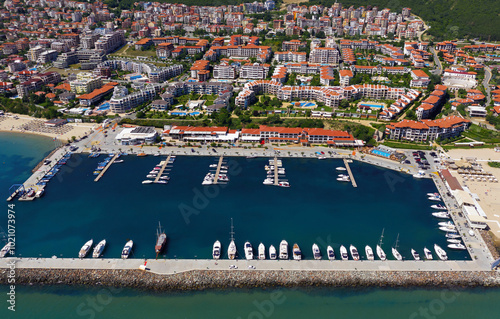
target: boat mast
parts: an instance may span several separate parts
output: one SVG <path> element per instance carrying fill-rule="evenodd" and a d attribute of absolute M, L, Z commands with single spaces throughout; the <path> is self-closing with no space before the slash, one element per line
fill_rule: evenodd
<path fill-rule="evenodd" d="M 233 220 L 231 217 L 231 226 L 230 237 L 231 235 L 230 240 L 233 241 L 234 241 L 234 229 L 233 224 Z"/>
<path fill-rule="evenodd" d="M 400 233 L 398 233 L 396 242 L 394 248 L 397 249 L 398 248 L 399 234 Z"/>
<path fill-rule="evenodd" d="M 379 245 L 381 248 L 383 243 L 384 232 L 385 228 L 384 227 L 380 238 Z"/>

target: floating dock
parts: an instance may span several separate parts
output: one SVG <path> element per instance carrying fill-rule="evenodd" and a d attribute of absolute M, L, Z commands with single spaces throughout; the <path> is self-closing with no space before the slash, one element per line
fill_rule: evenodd
<path fill-rule="evenodd" d="M 94 180 L 94 182 L 98 182 L 100 179 L 104 174 L 107 170 L 114 162 L 119 156 L 119 154 L 115 154 L 108 164 L 106 166 L 101 172 Z"/>
<path fill-rule="evenodd" d="M 274 163 L 273 161 L 274 167 L 274 185 L 277 186 L 278 186 L 279 182 L 279 176 L 278 171 L 279 173 L 278 162 L 276 155 L 274 158 Z"/>
<path fill-rule="evenodd" d="M 161 168 L 154 181 L 154 183 L 157 183 L 160 179 L 164 171 L 168 165 L 170 161 L 171 155 L 168 155 L 167 159 L 166 159 L 161 167 Z"/>
<path fill-rule="evenodd" d="M 217 167 L 214 178 L 213 184 L 218 184 L 219 176 L 220 172 L 223 162 L 223 156 L 220 156 Z"/>
<path fill-rule="evenodd" d="M 357 185 L 351 170 L 349 164 L 348 160 L 344 158 L 343 160 L 348 173 L 353 187 L 357 187 Z"/>

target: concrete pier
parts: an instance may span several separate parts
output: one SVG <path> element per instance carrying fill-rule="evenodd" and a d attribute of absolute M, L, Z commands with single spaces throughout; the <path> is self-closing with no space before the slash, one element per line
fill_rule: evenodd
<path fill-rule="evenodd" d="M 213 184 L 218 184 L 219 182 L 219 176 L 220 172 L 223 162 L 224 157 L 222 156 L 220 156 L 217 167 L 215 172 L 214 181 L 213 179 Z"/>
<path fill-rule="evenodd" d="M 278 162 L 276 155 L 274 158 L 274 185 L 277 186 L 278 186 L 279 182 L 279 176 L 278 171 L 279 173 Z"/>
<path fill-rule="evenodd" d="M 162 175 L 165 169 L 169 163 L 170 161 L 171 155 L 168 155 L 167 159 L 166 159 L 161 168 L 157 176 L 154 181 L 154 183 L 157 183 Z"/>
<path fill-rule="evenodd" d="M 108 164 L 105 167 L 101 172 L 94 180 L 94 182 L 98 182 L 108 169 L 118 157 L 119 155 L 120 154 L 115 154 Z"/>
<path fill-rule="evenodd" d="M 345 165 L 350 178 L 352 183 L 353 187 L 357 187 L 357 185 L 351 170 L 347 159 L 345 157 L 343 160 Z"/>

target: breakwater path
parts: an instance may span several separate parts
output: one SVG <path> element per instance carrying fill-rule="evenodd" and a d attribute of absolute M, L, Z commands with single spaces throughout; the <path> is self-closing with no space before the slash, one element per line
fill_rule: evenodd
<path fill-rule="evenodd" d="M 383 272 L 387 271 L 404 272 L 432 271 L 445 272 L 451 271 L 458 272 L 489 271 L 491 266 L 487 263 L 478 261 L 468 261 L 452 260 L 446 261 L 434 260 L 418 261 L 410 260 L 400 261 L 392 260 L 382 261 L 378 260 L 372 261 L 365 260 L 361 261 L 350 260 L 346 261 L 337 260 L 333 261 L 325 260 L 247 260 L 241 259 L 231 260 L 223 259 L 219 260 L 205 259 L 161 259 L 155 260 L 133 259 L 94 259 L 88 258 L 84 259 L 72 258 L 20 258 L 12 257 L 1 259 L 0 264 L 0 269 L 8 268 L 14 261 L 17 269 L 55 269 L 112 270 L 116 269 L 125 270 L 136 270 L 146 262 L 147 272 L 163 275 L 170 275 L 184 272 L 201 270 L 234 271 L 246 271 L 250 270 L 265 271 L 368 271 Z M 237 269 L 229 268 L 235 265 Z"/>

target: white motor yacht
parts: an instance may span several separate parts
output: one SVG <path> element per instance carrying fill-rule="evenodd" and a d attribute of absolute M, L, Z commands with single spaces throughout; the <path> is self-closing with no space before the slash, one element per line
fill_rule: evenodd
<path fill-rule="evenodd" d="M 437 204 L 435 205 L 431 205 L 431 208 L 439 210 L 447 210 L 446 206 L 445 206 L 441 204 Z"/>
<path fill-rule="evenodd" d="M 327 251 L 328 259 L 331 260 L 335 260 L 335 254 L 333 248 L 330 246 L 327 247 Z"/>
<path fill-rule="evenodd" d="M 288 245 L 287 241 L 283 240 L 282 240 L 280 244 L 279 257 L 281 259 L 288 259 Z"/>
<path fill-rule="evenodd" d="M 344 167 L 336 167 L 336 170 L 339 171 L 346 171 L 346 168 Z"/>
<path fill-rule="evenodd" d="M 345 176 L 347 177 L 341 177 L 337 178 L 337 181 L 344 182 L 350 182 L 350 180 L 349 176 Z"/>
<path fill-rule="evenodd" d="M 221 245 L 220 241 L 215 241 L 213 245 L 213 249 L 212 256 L 213 254 L 213 259 L 217 259 L 216 260 L 220 259 L 221 253 Z"/>
<path fill-rule="evenodd" d="M 450 217 L 448 213 L 446 212 L 436 212 L 432 213 L 432 217 L 433 216 L 437 218 L 445 219 L 449 219 Z"/>
<path fill-rule="evenodd" d="M 141 184 L 150 184 L 154 182 L 151 180 L 145 180 L 141 182 L 143 183 Z"/>
<path fill-rule="evenodd" d="M 454 239 L 461 238 L 461 237 L 458 233 L 448 232 L 445 236 L 446 238 L 450 238 Z"/>
<path fill-rule="evenodd" d="M 428 249 L 425 247 L 424 248 L 424 253 L 425 257 L 427 260 L 431 260 L 433 259 L 432 252 Z"/>
<path fill-rule="evenodd" d="M 360 256 L 358 251 L 356 247 L 352 245 L 350 245 L 350 252 L 353 259 L 354 260 L 360 260 Z"/>
<path fill-rule="evenodd" d="M 248 260 L 252 260 L 253 258 L 253 249 L 251 243 L 247 241 L 244 245 L 245 257 Z"/>
<path fill-rule="evenodd" d="M 455 232 L 457 231 L 455 226 L 447 226 L 445 227 L 439 227 L 439 230 L 446 232 Z"/>
<path fill-rule="evenodd" d="M 266 178 L 263 182 L 264 185 L 272 185 L 274 184 L 274 180 L 270 178 Z"/>
<path fill-rule="evenodd" d="M 258 257 L 260 260 L 264 260 L 266 258 L 265 255 L 265 245 L 262 243 L 260 243 L 258 247 Z"/>
<path fill-rule="evenodd" d="M 455 244 L 459 244 L 463 242 L 459 239 L 447 238 L 447 242 L 450 243 Z"/>
<path fill-rule="evenodd" d="M 320 250 L 317 244 L 314 243 L 312 247 L 313 255 L 314 259 L 316 260 L 320 260 L 322 257 Z"/>
<path fill-rule="evenodd" d="M 279 181 L 278 186 L 282 187 L 286 187 L 286 188 L 290 187 L 290 186 L 289 182 L 285 181 L 281 182 L 280 183 Z"/>
<path fill-rule="evenodd" d="M 93 242 L 93 240 L 91 239 L 84 244 L 80 250 L 79 254 L 79 258 L 85 258 L 86 256 L 89 252 L 92 246 Z"/>
<path fill-rule="evenodd" d="M 462 250 L 466 250 L 466 246 L 460 243 L 455 243 L 451 244 L 448 244 L 448 248 L 453 249 Z"/>
<path fill-rule="evenodd" d="M 448 259 L 446 252 L 439 246 L 436 243 L 434 246 L 434 249 L 438 257 L 443 261 Z"/>
<path fill-rule="evenodd" d="M 276 260 L 277 258 L 276 248 L 272 245 L 269 248 L 269 258 L 272 260 Z"/>
<path fill-rule="evenodd" d="M 411 253 L 414 259 L 418 261 L 419 259 L 420 261 L 420 255 L 413 249 L 411 249 Z"/>
<path fill-rule="evenodd" d="M 301 250 L 297 243 L 296 242 L 293 246 L 292 253 L 293 251 L 293 259 L 296 260 L 301 260 L 302 258 Z"/>
<path fill-rule="evenodd" d="M 95 248 L 94 248 L 92 257 L 95 258 L 99 258 L 102 254 L 104 250 L 106 244 L 106 240 L 101 240 Z"/>
<path fill-rule="evenodd" d="M 125 245 L 122 251 L 121 256 L 122 259 L 127 259 L 129 256 L 132 250 L 133 246 L 133 241 L 131 240 L 129 240 Z"/>
<path fill-rule="evenodd" d="M 450 221 L 446 221 L 448 222 L 440 222 L 437 224 L 441 227 L 455 227 L 455 225 Z"/>
<path fill-rule="evenodd" d="M 365 253 L 368 260 L 374 260 L 374 256 L 372 248 L 368 245 L 366 245 L 365 248 Z"/>
<path fill-rule="evenodd" d="M 348 259 L 347 249 L 343 245 L 340 247 L 340 251 L 341 259 L 345 261 L 345 260 L 349 260 Z"/>
<path fill-rule="evenodd" d="M 426 195 L 430 197 L 438 197 L 441 195 L 438 193 L 427 193 Z"/>
<path fill-rule="evenodd" d="M 441 201 L 441 198 L 439 197 L 428 197 L 429 200 L 434 201 Z"/>

